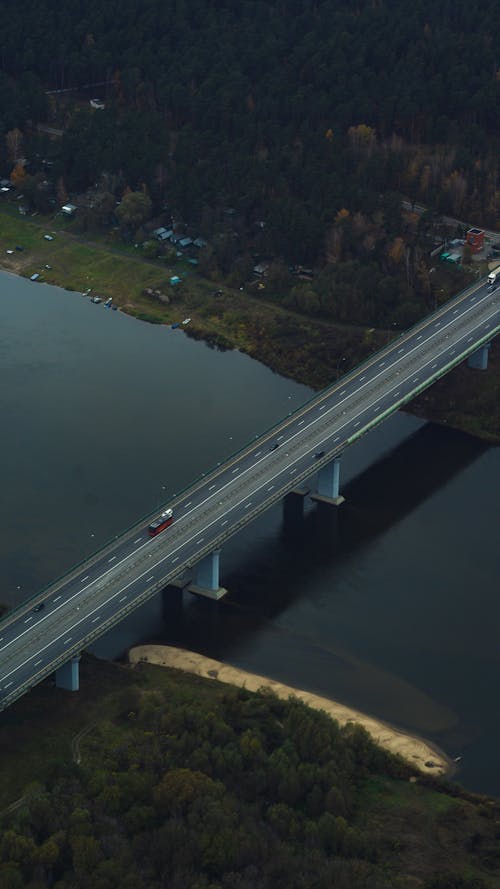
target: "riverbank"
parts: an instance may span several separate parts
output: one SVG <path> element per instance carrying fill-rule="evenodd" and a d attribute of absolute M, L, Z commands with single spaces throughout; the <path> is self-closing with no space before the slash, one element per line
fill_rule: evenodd
<path fill-rule="evenodd" d="M 8 206 L 0 206 L 0 268 L 21 276 L 40 275 L 39 281 L 82 293 L 88 289 L 104 298 L 111 298 L 117 307 L 140 320 L 158 324 L 178 323 L 188 316 L 191 320 L 185 334 L 220 349 L 236 349 L 249 355 L 281 375 L 320 391 L 339 375 L 339 368 L 345 373 L 388 343 L 388 331 L 331 322 L 323 318 L 309 318 L 249 289 L 242 291 L 204 278 L 183 259 L 168 267 L 163 261 L 146 259 L 131 245 L 123 245 L 112 231 L 103 236 L 76 233 L 68 222 L 57 216 L 52 219 L 18 217 Z M 457 367 L 404 409 L 423 418 L 459 429 L 494 443 L 500 443 L 500 357 L 498 349 L 491 349 L 488 373 L 472 372 L 464 366 Z M 174 274 L 181 278 L 181 285 L 170 285 L 169 278 Z M 156 290 L 162 294 L 162 300 L 152 295 Z M 44 239 L 48 232 L 52 240 Z"/>
<path fill-rule="evenodd" d="M 215 680 L 256 692 L 262 688 L 268 688 L 281 699 L 287 699 L 291 696 L 297 697 L 313 709 L 322 710 L 332 717 L 342 726 L 352 722 L 360 724 L 377 744 L 392 753 L 399 755 L 424 774 L 436 776 L 449 775 L 453 768 L 451 762 L 444 753 L 424 740 L 401 731 L 375 718 L 339 703 L 313 693 L 294 688 L 274 680 L 242 670 L 193 652 L 165 645 L 142 645 L 131 648 L 128 653 L 128 661 L 133 665 L 146 662 L 151 664 L 172 668 L 208 679 Z"/>

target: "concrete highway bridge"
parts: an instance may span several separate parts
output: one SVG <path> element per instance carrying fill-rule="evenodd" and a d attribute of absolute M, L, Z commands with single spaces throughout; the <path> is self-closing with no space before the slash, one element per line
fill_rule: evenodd
<path fill-rule="evenodd" d="M 152 538 L 147 528 L 156 515 L 143 520 L 0 621 L 0 709 L 4 709 L 53 672 L 58 686 L 77 690 L 79 654 L 132 611 L 191 569 L 189 590 L 217 599 L 226 592 L 219 586 L 219 550 L 229 538 L 286 495 L 310 496 L 337 505 L 342 501 L 339 489 L 340 452 L 465 359 L 473 368 L 486 369 L 490 341 L 500 332 L 500 288 L 492 291 L 485 280 L 471 286 L 312 399 L 162 507 L 173 510 L 174 523 Z"/>

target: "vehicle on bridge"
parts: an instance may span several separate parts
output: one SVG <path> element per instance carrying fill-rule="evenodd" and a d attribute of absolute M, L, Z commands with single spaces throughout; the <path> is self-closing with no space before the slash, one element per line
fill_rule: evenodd
<path fill-rule="evenodd" d="M 155 536 L 165 529 L 167 527 L 172 524 L 173 520 L 173 509 L 167 509 L 156 519 L 148 526 L 148 532 L 151 537 Z"/>
<path fill-rule="evenodd" d="M 497 285 L 500 281 L 500 266 L 497 266 L 494 270 L 489 273 L 487 281 L 489 285 Z"/>

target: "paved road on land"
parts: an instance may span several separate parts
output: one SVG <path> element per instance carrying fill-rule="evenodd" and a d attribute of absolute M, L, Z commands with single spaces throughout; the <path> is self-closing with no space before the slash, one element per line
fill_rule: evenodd
<path fill-rule="evenodd" d="M 315 472 L 367 431 L 500 332 L 500 289 L 490 293 L 484 281 L 471 287 L 326 390 L 322 392 L 246 448 L 207 474 L 167 505 L 174 509 L 174 524 L 154 538 L 148 537 L 147 522 L 140 523 L 35 598 L 6 617 L 0 624 L 0 709 L 3 709 L 155 593 L 217 547 L 287 493 L 311 479 Z"/>

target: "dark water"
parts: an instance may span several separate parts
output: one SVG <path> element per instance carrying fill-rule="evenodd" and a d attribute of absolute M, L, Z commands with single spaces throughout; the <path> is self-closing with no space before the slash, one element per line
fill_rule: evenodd
<path fill-rule="evenodd" d="M 498 621 L 500 612 L 499 501 L 500 448 L 489 448 L 470 437 L 399 414 L 347 451 L 342 464 L 345 505 L 334 511 L 310 504 L 301 525 L 284 523 L 281 508 L 275 508 L 231 541 L 222 553 L 221 580 L 231 594 L 217 605 L 186 596 L 180 609 L 159 599 L 143 607 L 95 647 L 96 654 L 115 657 L 133 642 L 162 638 L 259 673 L 336 698 L 436 741 L 452 755 L 464 754 L 458 778 L 468 787 L 500 795 L 500 774 L 496 754 L 500 734 Z M 239 353 L 219 353 L 170 329 L 145 325 L 74 294 L 0 275 L 0 347 L 1 475 L 0 600 L 14 604 L 33 593 L 111 537 L 308 398 L 309 390 L 283 379 Z"/>

